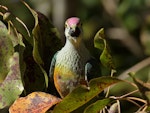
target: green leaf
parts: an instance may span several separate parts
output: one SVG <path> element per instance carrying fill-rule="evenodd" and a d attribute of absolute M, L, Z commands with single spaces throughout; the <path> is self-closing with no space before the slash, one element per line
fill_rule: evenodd
<path fill-rule="evenodd" d="M 104 29 L 102 27 L 96 34 L 94 38 L 94 46 L 102 51 L 103 50 L 105 45 L 104 46 L 104 41 L 102 40 L 104 37 Z"/>
<path fill-rule="evenodd" d="M 0 84 L 0 109 L 4 108 L 5 107 L 10 106 L 19 96 L 22 92 L 24 88 L 23 89 L 23 85 L 22 83 L 20 70 L 19 65 L 19 56 L 18 52 L 15 52 L 11 58 L 9 60 L 9 71 L 7 76 L 4 81 Z"/>
<path fill-rule="evenodd" d="M 18 32 L 16 28 L 12 25 L 10 21 L 8 23 L 8 29 L 10 38 L 13 44 L 13 48 L 14 46 L 15 51 L 19 53 L 19 60 L 21 75 L 22 77 L 22 79 L 26 68 L 25 62 L 22 60 L 24 60 L 23 56 L 25 48 L 25 44 L 23 42 L 23 38 L 21 34 L 19 33 Z"/>
<path fill-rule="evenodd" d="M 55 53 L 50 50 L 55 50 L 55 47 L 58 51 L 58 45 L 61 45 L 60 40 L 59 38 L 58 40 L 58 32 L 56 28 L 54 28 L 54 27 L 44 15 L 40 13 L 35 11 L 31 8 L 24 2 L 23 2 L 26 6 L 31 12 L 34 17 L 35 21 L 35 25 L 32 32 L 33 36 L 33 57 L 36 62 L 40 67 L 40 68 L 44 75 L 45 79 L 46 87 L 48 87 L 48 76 L 46 72 L 47 71 L 48 73 L 51 58 L 53 55 Z M 53 44 L 53 49 L 52 47 Z M 47 66 L 48 68 L 46 68 Z"/>
<path fill-rule="evenodd" d="M 110 69 L 115 69 L 115 68 L 112 57 L 110 53 L 110 50 L 105 38 L 104 31 L 103 27 L 102 29 L 99 30 L 96 34 L 94 38 L 94 46 L 103 52 L 101 53 L 100 57 L 100 60 L 102 64 L 106 67 Z"/>
<path fill-rule="evenodd" d="M 68 113 L 72 111 L 73 111 L 86 103 L 96 96 L 106 88 L 111 85 L 116 83 L 120 81 L 119 79 L 110 77 L 101 77 L 93 79 L 89 82 L 90 90 L 88 90 L 82 86 L 80 86 L 78 87 L 65 97 L 62 102 L 61 102 L 55 107 L 53 112 L 56 113 Z"/>
<path fill-rule="evenodd" d="M 3 81 L 7 75 L 9 70 L 9 65 L 8 63 L 10 58 L 13 54 L 14 50 L 13 45 L 11 41 L 10 36 L 9 37 L 8 32 L 6 27 L 0 20 L 0 83 L 3 82 Z"/>
<path fill-rule="evenodd" d="M 14 35 L 9 32 L 8 31 L 5 25 L 0 21 L 0 55 L 0 82 L 1 80 L 0 87 L 0 109 L 4 108 L 12 104 L 17 97 L 21 94 L 24 88 L 23 87 L 21 76 L 20 67 L 20 62 L 19 64 L 20 58 L 19 53 L 17 52 L 14 53 L 14 47 L 17 43 L 16 39 L 17 40 L 18 40 Z M 14 43 L 11 42 L 14 40 Z"/>
<path fill-rule="evenodd" d="M 99 110 L 103 110 L 102 109 L 113 101 L 113 99 L 107 98 L 105 99 L 99 100 L 89 106 L 85 109 L 84 113 L 97 113 L 101 111 Z"/>
<path fill-rule="evenodd" d="M 97 96 L 92 99 L 80 107 L 70 113 L 83 113 L 85 109 L 86 108 L 90 105 L 94 103 L 98 100 L 103 99 L 103 96 L 102 98 L 103 94 L 102 93 L 102 96 Z"/>

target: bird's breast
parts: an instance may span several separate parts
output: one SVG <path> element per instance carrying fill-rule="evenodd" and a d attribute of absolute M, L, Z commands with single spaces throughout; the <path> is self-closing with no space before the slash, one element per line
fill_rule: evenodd
<path fill-rule="evenodd" d="M 73 78 L 75 76 L 77 77 L 83 74 L 84 74 L 84 68 L 87 58 L 86 60 L 86 56 L 80 54 L 76 51 L 69 51 L 61 50 L 63 51 L 59 51 L 59 52 L 56 59 L 56 63 L 55 67 L 57 68 L 60 73 L 62 73 L 62 76 L 63 74 L 65 78 L 65 74 L 67 77 L 67 75 L 71 77 L 73 74 Z"/>
<path fill-rule="evenodd" d="M 63 47 L 58 53 L 56 57 L 56 61 L 54 73 L 54 83 L 56 87 L 56 88 L 62 97 L 66 95 L 74 89 L 79 83 L 81 79 L 84 79 L 85 64 L 89 59 L 90 58 L 88 52 L 85 51 L 87 50 L 82 50 L 80 51 L 76 50 L 73 48 Z"/>

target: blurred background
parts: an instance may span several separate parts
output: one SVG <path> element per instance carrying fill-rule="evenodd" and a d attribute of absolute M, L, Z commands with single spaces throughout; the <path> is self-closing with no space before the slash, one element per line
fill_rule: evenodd
<path fill-rule="evenodd" d="M 99 57 L 96 52 L 93 48 L 93 39 L 96 33 L 100 28 L 104 28 L 107 39 L 116 65 L 117 71 L 119 73 L 129 68 L 138 62 L 150 55 L 150 0 L 26 0 L 27 3 L 34 9 L 46 15 L 49 19 L 54 25 L 59 30 L 61 39 L 63 43 L 65 42 L 64 33 L 64 23 L 67 18 L 74 16 L 80 17 L 83 23 L 85 42 L 88 46 L 87 46 L 96 57 Z M 0 0 L 0 4 L 7 6 L 13 14 L 20 18 L 28 27 L 32 29 L 34 25 L 33 17 L 32 16 L 19 0 Z"/>
<path fill-rule="evenodd" d="M 60 33 L 60 36 L 63 43 L 65 42 L 64 33 L 64 23 L 66 19 L 73 16 L 77 16 L 81 18 L 83 25 L 85 41 L 88 46 L 95 55 L 97 53 L 90 48 L 93 46 L 93 38 L 96 33 L 100 28 L 104 28 L 107 39 L 110 46 L 117 70 L 120 72 L 128 68 L 141 60 L 146 57 L 150 55 L 150 0 L 133 0 L 135 1 L 129 0 L 78 0 L 74 1 L 68 0 L 25 0 L 33 9 L 42 13 L 47 16 L 52 23 L 57 27 Z M 0 0 L 0 4 L 7 6 L 15 15 L 23 20 L 29 29 L 33 28 L 34 22 L 31 18 L 32 16 L 25 8 L 19 0 Z"/>
<path fill-rule="evenodd" d="M 60 35 L 60 40 L 61 38 L 63 44 L 65 43 L 64 30 L 64 23 L 67 18 L 74 16 L 80 17 L 83 23 L 84 36 L 84 40 L 87 46 L 91 52 L 95 57 L 99 58 L 99 52 L 93 46 L 93 39 L 95 35 L 99 29 L 104 28 L 107 41 L 109 44 L 111 52 L 117 71 L 116 76 L 135 65 L 144 59 L 150 56 L 150 0 L 25 0 L 32 8 L 46 15 L 53 24 L 59 31 Z M 28 9 L 18 0 L 0 0 L 0 5 L 4 5 L 9 8 L 9 9 L 13 14 L 21 19 L 27 26 L 29 30 L 32 30 L 34 26 L 34 20 L 32 15 Z M 146 82 L 150 79 L 150 66 L 150 61 L 146 61 L 149 65 L 143 69 L 138 72 L 138 77 Z M 116 96 L 124 94 L 131 91 L 130 85 L 125 84 L 121 85 L 111 92 Z M 122 105 L 125 110 L 131 108 L 132 104 L 126 103 Z M 2 17 L 0 17 L 0 20 L 2 20 Z M 106 75 L 105 71 L 103 74 Z M 135 68 L 138 68 L 139 64 L 138 66 Z"/>

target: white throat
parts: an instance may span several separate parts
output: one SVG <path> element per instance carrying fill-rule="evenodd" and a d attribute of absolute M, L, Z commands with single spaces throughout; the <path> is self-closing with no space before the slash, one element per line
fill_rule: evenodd
<path fill-rule="evenodd" d="M 56 65 L 60 66 L 61 67 L 66 67 L 70 69 L 75 73 L 78 75 L 79 75 L 83 74 L 86 62 L 91 58 L 91 57 L 88 50 L 86 48 L 84 44 L 85 43 L 80 42 L 80 44 L 79 45 L 75 47 L 70 40 L 67 39 L 66 42 L 65 46 L 58 52 L 57 56 Z"/>

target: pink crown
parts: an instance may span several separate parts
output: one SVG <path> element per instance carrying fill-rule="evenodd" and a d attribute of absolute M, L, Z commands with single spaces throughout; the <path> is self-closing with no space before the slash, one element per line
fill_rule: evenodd
<path fill-rule="evenodd" d="M 67 22 L 69 26 L 75 25 L 79 24 L 80 20 L 78 17 L 72 17 L 68 19 L 67 18 Z"/>

